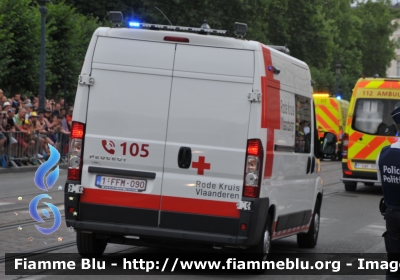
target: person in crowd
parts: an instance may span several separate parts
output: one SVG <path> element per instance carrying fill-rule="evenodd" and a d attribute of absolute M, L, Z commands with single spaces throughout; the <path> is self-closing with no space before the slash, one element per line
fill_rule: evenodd
<path fill-rule="evenodd" d="M 25 108 L 21 108 L 18 113 L 14 117 L 15 122 L 19 128 L 20 127 L 21 127 L 23 123 L 24 119 L 25 121 L 26 110 Z"/>
<path fill-rule="evenodd" d="M 5 148 L 5 146 L 7 139 L 5 127 L 5 122 L 6 114 L 5 114 L 2 112 L 0 112 L 0 156 L 2 153 L 2 148 Z"/>
<path fill-rule="evenodd" d="M 73 109 L 75 108 L 71 107 L 70 107 L 68 111 L 68 113 L 65 117 L 68 125 L 69 127 L 69 131 L 73 130 L 72 129 L 72 121 Z"/>
<path fill-rule="evenodd" d="M 36 155 L 37 158 L 43 158 L 43 157 L 40 152 L 41 151 L 45 141 L 39 134 L 41 129 L 39 122 L 37 120 L 37 114 L 36 112 L 32 112 L 29 117 L 29 124 L 30 124 L 29 128 L 31 132 L 31 138 L 35 143 L 35 147 L 34 145 L 35 150 L 31 152 L 31 155 Z"/>
<path fill-rule="evenodd" d="M 49 144 L 53 146 L 55 144 L 49 136 L 48 128 L 50 124 L 50 123 L 44 116 L 43 112 L 40 112 L 37 119 L 37 125 L 39 129 L 39 135 L 43 140 L 44 138 L 43 144 L 43 148 L 45 152 L 46 156 L 50 154 L 50 151 L 48 145 Z"/>
<path fill-rule="evenodd" d="M 16 131 L 16 127 L 17 127 L 14 121 L 15 109 L 13 108 L 9 108 L 6 115 L 6 119 L 3 122 L 3 128 L 5 131 L 7 137 L 6 144 L 6 149 L 8 146 L 10 151 L 16 147 L 17 141 L 11 134 L 12 133 Z"/>
<path fill-rule="evenodd" d="M 52 116 L 60 115 L 61 106 L 58 102 L 56 105 L 55 103 L 55 108 L 53 112 L 52 111 Z"/>
<path fill-rule="evenodd" d="M 14 95 L 14 98 L 12 102 L 11 106 L 16 109 L 16 113 L 18 113 L 20 108 L 22 107 L 22 103 L 20 98 L 20 94 L 18 93 Z"/>
<path fill-rule="evenodd" d="M 25 108 L 26 112 L 25 117 L 25 119 L 29 119 L 30 114 L 33 112 L 33 105 L 30 103 L 26 104 L 25 104 L 23 108 Z"/>
<path fill-rule="evenodd" d="M 29 120 L 24 120 L 22 124 L 19 128 L 22 134 L 21 133 L 17 139 L 17 140 L 21 147 L 20 151 L 21 149 L 20 157 L 31 157 L 31 154 L 28 153 L 31 152 L 35 144 L 34 138 L 33 140 L 32 136 L 32 132 L 30 128 L 30 125 Z"/>
<path fill-rule="evenodd" d="M 61 125 L 58 120 L 57 116 L 53 116 L 51 119 L 51 121 L 48 127 L 49 137 L 52 141 L 53 142 L 55 147 L 57 147 L 57 142 L 58 138 L 59 130 L 61 126 Z"/>
<path fill-rule="evenodd" d="M 66 106 L 65 107 L 65 102 L 64 98 L 61 98 L 59 101 L 59 103 L 61 107 L 61 108 L 65 108 Z"/>
<path fill-rule="evenodd" d="M 382 149 L 376 160 L 378 181 L 382 183 L 382 187 L 384 204 L 386 208 L 384 212 L 384 217 L 386 221 L 386 231 L 383 235 L 385 241 L 385 245 L 388 257 L 388 262 L 396 261 L 397 264 L 400 260 L 400 191 L 399 184 L 394 180 L 400 177 L 394 173 L 393 170 L 400 170 L 400 162 L 398 159 L 400 156 L 400 138 L 398 138 L 396 142 L 388 146 L 382 148 Z M 397 132 L 400 132 L 400 107 L 392 111 L 391 115 L 396 127 Z M 393 273 L 388 270 L 386 279 L 400 279 L 400 270 Z"/>
<path fill-rule="evenodd" d="M 49 125 L 52 123 L 51 112 L 51 110 L 46 108 L 44 114 L 44 118 L 48 121 Z"/>
<path fill-rule="evenodd" d="M 8 131 L 15 132 L 17 129 L 18 131 L 18 126 L 15 122 L 14 118 L 15 114 L 15 109 L 13 108 L 9 108 L 7 112 L 6 127 L 7 132 Z"/>
<path fill-rule="evenodd" d="M 3 107 L 2 110 L 6 112 L 11 108 L 11 106 L 10 102 L 7 101 L 3 103 Z"/>
<path fill-rule="evenodd" d="M 59 130 L 60 134 L 60 153 L 62 154 L 66 154 L 67 152 L 68 145 L 70 132 L 69 127 L 67 121 L 65 117 L 65 109 L 61 109 L 61 112 L 64 111 L 64 117 L 62 114 L 57 116 L 61 126 Z"/>
<path fill-rule="evenodd" d="M 7 99 L 7 98 L 4 94 L 0 99 L 0 103 L 4 108 L 4 103 L 9 101 Z"/>

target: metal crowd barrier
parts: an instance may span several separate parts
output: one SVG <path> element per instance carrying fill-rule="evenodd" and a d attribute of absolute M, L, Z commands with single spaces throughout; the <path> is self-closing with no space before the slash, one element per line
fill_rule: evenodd
<path fill-rule="evenodd" d="M 21 166 L 32 165 L 39 165 L 45 162 L 49 155 L 48 147 L 46 145 L 49 143 L 55 147 L 60 153 L 60 163 L 67 163 L 69 143 L 69 136 L 60 132 L 44 134 L 37 133 L 33 133 L 29 135 L 23 132 L 17 131 L 19 132 L 9 132 L 3 133 L 7 138 L 6 143 L 0 149 L 0 159 L 2 159 L 5 154 L 7 161 L 7 167 L 13 167 L 17 168 Z"/>

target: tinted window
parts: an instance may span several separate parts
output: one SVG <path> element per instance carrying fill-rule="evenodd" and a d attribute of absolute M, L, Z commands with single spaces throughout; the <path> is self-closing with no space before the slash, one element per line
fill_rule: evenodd
<path fill-rule="evenodd" d="M 310 151 L 312 133 L 311 126 L 311 109 L 310 98 L 305 97 L 296 95 L 296 131 L 295 148 L 295 152 L 300 153 L 309 153 Z"/>
<path fill-rule="evenodd" d="M 397 132 L 390 114 L 394 109 L 400 106 L 400 100 L 370 99 L 359 99 L 356 104 L 355 112 L 353 122 L 353 129 L 366 133 L 375 135 L 390 136 L 394 136 Z"/>

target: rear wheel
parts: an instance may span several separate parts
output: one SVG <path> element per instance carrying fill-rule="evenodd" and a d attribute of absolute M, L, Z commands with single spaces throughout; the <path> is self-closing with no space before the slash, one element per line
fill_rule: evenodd
<path fill-rule="evenodd" d="M 267 256 L 270 251 L 271 245 L 271 237 L 272 219 L 270 215 L 271 214 L 268 214 L 264 231 L 261 237 L 259 243 L 251 247 L 246 250 L 247 253 L 259 254 L 260 257 L 264 262 L 267 258 Z"/>
<path fill-rule="evenodd" d="M 81 233 L 83 232 L 77 232 L 77 245 L 79 254 L 83 257 L 100 257 L 104 252 L 107 245 L 107 241 L 103 239 L 99 239 L 93 234 Z"/>
<path fill-rule="evenodd" d="M 320 207 L 321 205 L 320 200 L 317 199 L 312 220 L 309 231 L 306 233 L 301 233 L 297 235 L 297 241 L 298 247 L 303 248 L 314 248 L 317 244 L 319 232 L 320 224 Z"/>
<path fill-rule="evenodd" d="M 357 187 L 357 182 L 351 181 L 344 181 L 344 186 L 346 191 L 352 192 L 356 191 Z"/>

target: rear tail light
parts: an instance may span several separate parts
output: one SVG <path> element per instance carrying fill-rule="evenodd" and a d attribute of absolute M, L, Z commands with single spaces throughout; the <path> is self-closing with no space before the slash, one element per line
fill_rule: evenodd
<path fill-rule="evenodd" d="M 349 137 L 347 133 L 345 133 L 343 139 L 343 152 L 342 157 L 343 159 L 347 159 L 348 157 L 348 151 Z"/>
<path fill-rule="evenodd" d="M 343 137 L 343 133 L 341 125 L 339 128 L 339 138 L 341 141 Z"/>
<path fill-rule="evenodd" d="M 82 159 L 83 139 L 85 131 L 85 124 L 80 123 L 76 122 L 72 122 L 72 127 L 71 136 L 69 144 L 68 172 L 68 180 L 80 181 L 81 176 L 82 164 Z"/>
<path fill-rule="evenodd" d="M 249 140 L 248 139 L 246 158 L 244 176 L 243 193 L 243 197 L 257 198 L 259 197 L 262 171 L 263 155 L 264 154 L 262 144 L 259 139 L 253 139 Z"/>

